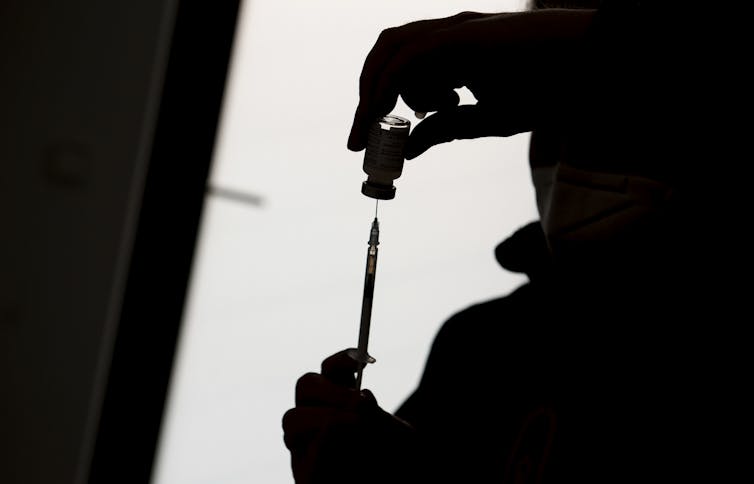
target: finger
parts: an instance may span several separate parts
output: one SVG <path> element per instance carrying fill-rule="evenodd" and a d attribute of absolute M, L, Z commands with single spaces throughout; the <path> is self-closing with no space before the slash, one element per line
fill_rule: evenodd
<path fill-rule="evenodd" d="M 311 410 L 315 410 L 321 412 L 332 411 L 332 408 L 320 407 L 296 407 L 287 411 L 284 415 L 282 420 L 283 436 L 284 443 L 287 448 L 292 451 L 300 449 L 312 441 L 322 426 L 322 420 L 327 417 L 321 414 L 319 415 L 309 415 Z"/>
<path fill-rule="evenodd" d="M 412 44 L 418 39 L 432 39 L 434 31 L 474 18 L 486 15 L 474 12 L 463 12 L 450 17 L 413 22 L 400 27 L 387 29 L 382 32 L 365 60 L 360 78 L 359 91 L 360 97 L 348 141 L 348 148 L 353 151 L 359 151 L 365 148 L 368 130 L 377 117 L 388 114 L 397 101 L 398 93 L 394 91 L 390 92 L 375 92 L 380 73 L 396 54 L 408 44 Z M 427 46 L 431 47 L 431 42 L 427 42 Z"/>
<path fill-rule="evenodd" d="M 321 366 L 321 375 L 334 383 L 342 385 L 350 388 L 355 386 L 356 379 L 355 374 L 362 365 L 349 354 L 354 348 L 350 348 L 334 354 L 324 360 Z"/>
<path fill-rule="evenodd" d="M 331 408 L 298 407 L 287 412 L 283 418 L 284 442 L 291 454 L 291 465 L 296 483 L 323 482 L 341 472 L 344 464 L 343 459 L 348 459 L 346 450 L 357 440 L 349 437 L 357 426 L 359 418 L 355 413 L 342 411 Z"/>
<path fill-rule="evenodd" d="M 368 389 L 364 389 L 360 391 L 361 398 L 359 401 L 358 410 L 362 412 L 371 410 L 379 406 L 378 405 L 376 398 L 372 392 Z"/>
<path fill-rule="evenodd" d="M 433 49 L 439 49 L 433 37 L 419 39 L 396 51 L 393 57 L 399 61 L 392 58 L 383 70 L 372 75 L 370 81 L 372 86 L 362 95 L 355 114 L 351 132 L 349 136 L 348 148 L 353 151 L 359 151 L 366 147 L 369 129 L 376 119 L 389 113 L 396 105 L 399 94 L 403 93 L 406 86 L 419 84 L 431 89 L 433 83 L 448 84 L 439 76 L 430 76 L 426 70 L 416 69 L 421 79 L 429 79 L 430 83 L 421 83 L 402 70 L 409 68 L 412 61 L 425 66 L 432 66 L 432 61 L 421 57 L 430 55 Z M 389 68 L 387 73 L 382 71 Z"/>
<path fill-rule="evenodd" d="M 329 406 L 341 408 L 353 408 L 358 404 L 359 398 L 359 392 L 353 388 L 334 383 L 330 380 L 319 374 L 315 373 L 307 373 L 297 380 L 295 395 L 295 401 L 297 406 Z"/>
<path fill-rule="evenodd" d="M 460 99 L 456 91 L 451 88 L 443 89 L 438 89 L 433 86 L 421 86 L 417 85 L 408 87 L 401 92 L 401 96 L 408 107 L 419 113 L 424 113 L 438 111 L 452 108 L 458 105 Z"/>
<path fill-rule="evenodd" d="M 282 425 L 284 433 L 284 443 L 289 450 L 299 450 L 304 447 L 322 443 L 324 436 L 328 435 L 335 429 L 357 424 L 359 420 L 359 415 L 356 411 L 343 410 L 331 407 L 297 407 L 287 411 L 283 416 Z"/>
<path fill-rule="evenodd" d="M 505 113 L 475 105 L 463 105 L 455 108 L 435 113 L 416 125 L 406 144 L 405 153 L 407 159 L 412 159 L 417 157 L 433 146 L 459 139 L 471 139 L 488 136 L 507 136 L 513 133 L 504 124 Z"/>
<path fill-rule="evenodd" d="M 418 100 L 423 102 L 425 97 L 442 96 L 432 100 L 446 107 L 457 104 L 452 102 L 457 96 L 452 88 L 463 86 L 467 70 L 462 64 L 459 46 L 450 44 L 446 28 L 433 32 L 432 36 L 419 38 L 405 45 L 394 54 L 390 60 L 376 76 L 372 93 L 372 105 L 378 107 L 400 94 L 409 103 Z M 422 91 L 427 94 L 421 97 Z"/>

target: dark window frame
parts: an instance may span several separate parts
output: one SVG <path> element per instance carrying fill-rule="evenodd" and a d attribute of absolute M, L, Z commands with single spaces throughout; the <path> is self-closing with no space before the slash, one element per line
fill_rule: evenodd
<path fill-rule="evenodd" d="M 184 307 L 228 71 L 241 0 L 210 2 L 182 0 L 178 5 L 159 110 L 119 324 L 115 341 L 88 480 L 89 484 L 146 483 L 150 482 Z"/>

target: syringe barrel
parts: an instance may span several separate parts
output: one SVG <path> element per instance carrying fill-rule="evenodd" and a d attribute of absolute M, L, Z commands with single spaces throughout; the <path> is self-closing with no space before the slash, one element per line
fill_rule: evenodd
<path fill-rule="evenodd" d="M 370 362 L 374 362 L 374 360 L 368 353 L 368 345 L 371 322 L 371 317 L 376 273 L 379 239 L 379 223 L 376 216 L 371 227 L 367 253 L 361 315 L 357 348 L 350 356 L 360 363 L 357 373 L 356 388 L 360 389 L 363 367 Z"/>
<path fill-rule="evenodd" d="M 376 272 L 377 252 L 377 248 L 370 246 L 367 257 L 364 286 L 364 290 L 362 302 L 362 307 L 358 345 L 358 349 L 360 353 L 367 354 L 369 336 L 370 330 L 374 288 Z"/>

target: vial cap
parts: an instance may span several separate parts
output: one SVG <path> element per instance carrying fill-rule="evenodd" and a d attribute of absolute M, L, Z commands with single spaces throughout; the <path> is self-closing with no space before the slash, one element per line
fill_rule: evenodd
<path fill-rule="evenodd" d="M 409 120 L 405 118 L 399 116 L 391 115 L 387 115 L 378 119 L 378 123 L 381 129 L 386 130 L 397 130 L 409 132 L 411 124 Z"/>
<path fill-rule="evenodd" d="M 371 198 L 385 200 L 389 200 L 395 197 L 396 190 L 394 186 L 378 185 L 379 184 L 369 183 L 367 180 L 362 183 L 361 193 Z"/>

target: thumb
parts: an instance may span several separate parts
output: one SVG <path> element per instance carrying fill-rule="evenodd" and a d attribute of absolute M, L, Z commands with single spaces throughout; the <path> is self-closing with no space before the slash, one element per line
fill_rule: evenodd
<path fill-rule="evenodd" d="M 364 389 L 360 391 L 361 400 L 360 401 L 360 408 L 373 408 L 379 406 L 375 397 L 373 393 L 368 389 Z"/>
<path fill-rule="evenodd" d="M 490 136 L 508 136 L 520 132 L 505 125 L 505 113 L 477 104 L 472 105 L 463 105 L 439 111 L 425 119 L 416 125 L 408 139 L 404 152 L 406 159 L 412 159 L 417 157 L 433 146 L 439 144 L 461 139 L 471 139 Z"/>
<path fill-rule="evenodd" d="M 336 384 L 348 387 L 354 387 L 356 382 L 355 375 L 361 364 L 349 355 L 352 349 L 347 349 L 338 352 L 330 356 L 323 361 L 321 365 L 321 372 L 322 376 Z"/>

